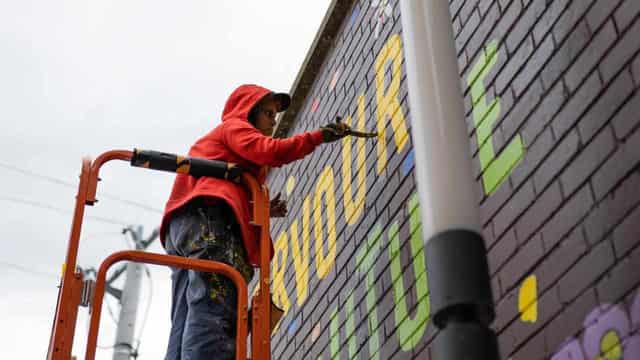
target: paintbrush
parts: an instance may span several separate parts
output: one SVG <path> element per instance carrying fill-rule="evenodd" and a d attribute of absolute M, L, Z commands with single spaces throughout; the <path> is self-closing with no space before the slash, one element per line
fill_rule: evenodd
<path fill-rule="evenodd" d="M 368 132 L 353 130 L 349 128 L 349 129 L 346 130 L 346 135 L 349 135 L 357 137 L 368 138 L 373 138 L 378 137 L 378 133 L 376 132 Z M 336 123 L 341 123 L 342 121 L 342 117 L 340 116 L 336 116 Z"/>

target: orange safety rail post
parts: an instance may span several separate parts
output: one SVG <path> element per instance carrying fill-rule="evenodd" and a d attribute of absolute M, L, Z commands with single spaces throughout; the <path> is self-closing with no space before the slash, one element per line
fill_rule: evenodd
<path fill-rule="evenodd" d="M 100 166 L 107 161 L 114 159 L 129 160 L 133 154 L 131 151 L 119 150 L 104 152 L 93 164 L 90 159 L 85 158 L 83 160 L 71 232 L 66 255 L 62 280 L 60 286 L 58 301 L 48 350 L 47 359 L 51 360 L 64 359 L 70 359 L 82 286 L 82 275 L 76 271 L 76 263 L 85 205 L 93 205 L 96 201 L 95 196 Z"/>
<path fill-rule="evenodd" d="M 250 191 L 250 200 L 253 206 L 251 225 L 255 226 L 259 229 L 260 252 L 260 263 L 259 288 L 258 292 L 252 300 L 252 335 L 251 339 L 252 359 L 259 360 L 270 360 L 270 331 L 270 308 L 271 304 L 270 295 L 270 256 L 271 242 L 269 234 L 269 195 L 267 187 L 259 184 L 255 178 L 243 172 L 242 177 L 242 181 Z"/>
<path fill-rule="evenodd" d="M 81 275 L 76 270 L 76 264 L 79 241 L 80 234 L 86 201 L 88 184 L 91 171 L 91 161 L 87 158 L 83 159 L 73 220 L 70 234 L 57 303 L 49 346 L 47 359 L 70 359 L 79 303 L 82 284 Z"/>
<path fill-rule="evenodd" d="M 117 252 L 106 258 L 101 265 L 97 275 L 94 299 L 92 303 L 92 309 L 86 349 L 85 360 L 93 360 L 95 356 L 103 298 L 104 296 L 107 270 L 114 264 L 123 260 L 159 265 L 179 267 L 198 271 L 219 273 L 231 279 L 238 290 L 237 317 L 236 360 L 246 360 L 246 355 L 248 304 L 248 292 L 246 282 L 240 273 L 232 267 L 224 263 L 199 259 L 192 259 L 183 257 L 130 250 Z"/>

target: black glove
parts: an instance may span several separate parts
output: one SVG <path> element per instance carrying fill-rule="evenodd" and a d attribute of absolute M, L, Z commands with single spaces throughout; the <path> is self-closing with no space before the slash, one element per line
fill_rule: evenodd
<path fill-rule="evenodd" d="M 321 132 L 322 130 L 323 142 L 326 143 L 333 142 L 341 139 L 347 135 L 349 129 L 348 125 L 341 123 L 330 123 L 320 128 Z"/>

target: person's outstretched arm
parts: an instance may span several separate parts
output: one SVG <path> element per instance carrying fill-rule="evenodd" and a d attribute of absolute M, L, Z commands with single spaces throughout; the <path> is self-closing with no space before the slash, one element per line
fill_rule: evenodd
<path fill-rule="evenodd" d="M 244 121 L 234 121 L 224 122 L 224 132 L 223 139 L 226 145 L 234 152 L 240 156 L 260 166 L 267 166 L 278 167 L 283 165 L 303 158 L 310 153 L 319 145 L 323 143 L 323 130 L 321 129 L 305 133 L 282 139 L 269 137 L 264 135 L 249 123 Z"/>

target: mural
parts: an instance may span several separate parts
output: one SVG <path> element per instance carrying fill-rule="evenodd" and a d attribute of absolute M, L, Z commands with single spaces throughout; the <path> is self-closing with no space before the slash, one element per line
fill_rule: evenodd
<path fill-rule="evenodd" d="M 367 93 L 358 94 L 355 99 L 355 115 L 345 116 L 345 123 L 360 129 L 371 128 L 366 125 L 372 122 L 380 135 L 377 142 L 367 144 L 365 139 L 346 137 L 341 143 L 340 169 L 337 173 L 332 165 L 326 165 L 318 175 L 310 192 L 304 196 L 299 214 L 277 237 L 274 245 L 275 255 L 272 266 L 274 300 L 286 313 L 303 307 L 308 299 L 310 277 L 314 276 L 320 281 L 326 279 L 333 269 L 342 245 L 338 240 L 337 217 L 341 214 L 347 226 L 356 226 L 364 215 L 369 184 L 368 180 L 367 146 L 375 146 L 375 158 L 371 162 L 377 175 L 384 172 L 391 157 L 390 148 L 397 154 L 406 154 L 398 170 L 403 177 L 413 177 L 414 155 L 411 147 L 407 122 L 400 98 L 403 59 L 402 40 L 399 34 L 390 34 L 376 55 L 373 66 L 374 119 L 367 119 L 366 103 Z M 404 210 L 387 223 L 375 223 L 355 252 L 354 260 L 358 286 L 346 290 L 344 303 L 330 309 L 325 322 L 315 323 L 307 341 L 314 343 L 326 328 L 329 334 L 329 358 L 340 358 L 343 343 L 350 359 L 363 351 L 369 358 L 380 359 L 380 346 L 385 337 L 378 308 L 387 296 L 392 301 L 393 335 L 401 351 L 410 352 L 423 340 L 430 315 L 429 292 L 417 194 L 413 193 L 406 202 Z M 482 81 L 495 61 L 494 45 L 489 45 L 486 56 L 480 59 L 473 76 L 474 113 L 480 139 L 483 164 L 487 167 L 485 184 L 493 190 L 508 174 L 523 154 L 522 150 L 515 160 L 509 157 L 513 152 L 503 153 L 496 161 L 490 141 L 491 128 L 499 115 L 499 98 L 487 105 Z M 534 276 L 533 281 L 525 284 L 520 304 L 524 319 L 535 322 L 537 308 Z M 376 1 L 376 28 L 384 26 L 385 18 L 391 16 L 392 10 L 389 1 Z M 385 269 L 391 281 L 391 290 L 383 295 L 379 293 L 378 283 L 381 268 Z M 357 340 L 356 317 L 357 308 L 361 311 L 366 330 L 357 334 L 367 336 L 363 348 Z M 285 317 L 283 327 L 291 337 L 300 326 L 299 318 Z M 334 90 L 343 69 L 337 67 L 329 76 L 328 91 Z M 292 194 L 297 183 L 294 177 L 290 175 L 285 184 L 287 194 Z M 293 264 L 293 286 L 286 288 L 288 264 Z M 316 97 L 311 100 L 310 114 L 317 111 L 322 101 Z M 342 204 L 343 213 L 337 213 L 339 200 Z M 341 183 L 341 193 L 337 193 L 336 183 Z"/>
<path fill-rule="evenodd" d="M 294 218 L 277 236 L 274 243 L 275 256 L 272 262 L 272 289 L 274 301 L 288 313 L 304 306 L 308 299 L 310 276 L 323 282 L 333 270 L 341 244 L 338 240 L 337 217 L 342 216 L 347 226 L 356 226 L 364 215 L 368 189 L 367 176 L 369 169 L 367 161 L 368 146 L 375 147 L 374 171 L 379 175 L 387 168 L 390 148 L 397 154 L 408 154 L 399 169 L 403 177 L 412 177 L 413 157 L 405 115 L 401 105 L 400 93 L 403 61 L 402 41 L 399 34 L 391 34 L 375 57 L 374 74 L 375 108 L 372 119 L 367 119 L 365 108 L 366 94 L 359 94 L 355 99 L 355 114 L 344 119 L 346 123 L 360 129 L 371 128 L 372 121 L 380 136 L 375 142 L 366 143 L 366 139 L 346 137 L 341 144 L 340 168 L 337 172 L 332 165 L 326 165 L 316 178 L 311 192 L 304 196 L 298 218 Z M 322 329 L 327 328 L 329 335 L 329 358 L 338 358 L 343 343 L 350 358 L 364 351 L 371 359 L 380 359 L 380 346 L 387 335 L 383 331 L 379 308 L 382 297 L 388 297 L 393 303 L 394 335 L 401 350 L 407 352 L 415 348 L 424 337 L 429 317 L 428 284 L 418 199 L 415 193 L 409 197 L 404 207 L 389 224 L 376 223 L 356 249 L 353 261 L 358 285 L 347 290 L 344 303 L 330 309 L 325 320 L 315 324 L 307 341 L 314 343 L 322 334 Z M 300 325 L 298 317 L 285 317 L 276 332 L 285 332 L 292 337 Z M 383 267 L 391 280 L 390 290 L 382 295 L 376 285 Z M 365 321 L 366 345 L 359 348 L 356 318 Z M 284 184 L 287 194 L 292 194 L 298 185 L 293 175 Z M 333 91 L 341 72 L 339 68 L 334 70 L 328 91 Z M 293 273 L 292 290 L 288 292 L 286 274 L 292 267 Z M 390 16 L 386 9 L 391 5 L 383 0 L 379 5 L 383 15 Z M 320 104 L 320 99 L 313 98 L 310 113 L 316 112 Z M 337 211 L 342 204 L 342 213 Z M 394 142 L 391 148 L 388 141 Z M 364 315 L 356 316 L 357 311 Z"/>
<path fill-rule="evenodd" d="M 308 194 L 303 200 L 301 221 L 295 220 L 290 224 L 289 231 L 280 233 L 275 239 L 275 257 L 272 266 L 274 297 L 279 305 L 287 311 L 290 305 L 289 297 L 284 286 L 284 275 L 290 248 L 295 272 L 297 301 L 300 306 L 306 299 L 309 270 L 309 258 L 310 234 L 313 233 L 316 264 L 316 276 L 322 280 L 332 268 L 336 255 L 336 192 L 334 171 L 331 166 L 326 166 L 320 174 L 315 184 L 313 194 Z M 376 146 L 377 151 L 376 170 L 379 174 L 385 169 L 387 162 L 387 121 L 390 120 L 397 153 L 406 149 L 409 140 L 403 112 L 398 98 L 400 85 L 402 57 L 402 48 L 400 36 L 396 34 L 390 37 L 378 55 L 376 62 L 377 71 L 375 93 L 376 105 L 376 124 L 379 136 Z M 354 197 L 351 181 L 342 181 L 345 220 L 350 224 L 354 224 L 362 215 L 366 191 L 365 139 L 357 139 L 356 144 L 356 160 L 354 165 L 357 170 L 356 192 Z M 342 164 L 352 164 L 352 157 L 353 138 L 346 138 L 342 143 Z M 358 95 L 357 117 L 358 125 L 365 129 L 366 120 L 364 114 L 364 95 Z M 385 87 L 385 71 L 387 63 L 392 63 L 391 82 Z M 351 166 L 342 166 L 343 179 L 351 179 L 352 171 Z M 302 244 L 298 238 L 300 221 L 302 225 Z M 352 124 L 352 117 L 348 116 L 344 122 Z M 323 210 L 328 226 L 323 226 Z"/>
<path fill-rule="evenodd" d="M 547 324 L 573 306 L 577 295 L 589 288 L 600 298 L 599 280 L 637 259 L 637 221 L 640 210 L 636 152 L 640 131 L 637 119 L 630 115 L 638 112 L 637 90 L 640 58 L 632 36 L 640 27 L 638 1 L 551 1 L 449 2 L 464 95 L 468 103 L 468 122 L 473 125 L 469 140 L 477 143 L 478 179 L 480 210 L 492 268 L 492 283 L 498 314 L 495 326 L 505 359 L 536 358 L 527 352 L 546 340 L 543 357 L 555 360 L 601 360 L 640 359 L 640 293 L 628 305 L 613 299 L 579 315 L 581 331 L 557 335 Z M 274 358 L 353 359 L 422 358 L 437 334 L 430 326 L 430 294 L 415 178 L 410 116 L 398 4 L 396 0 L 355 1 L 349 13 L 342 7 L 333 25 L 327 56 L 316 70 L 303 106 L 296 110 L 293 133 L 317 126 L 317 122 L 340 114 L 351 127 L 378 131 L 377 141 L 349 137 L 286 169 L 287 176 L 270 178 L 270 186 L 287 194 L 291 206 L 289 218 L 274 221 L 275 256 L 272 262 L 272 290 L 275 302 L 287 312 L 273 335 Z M 637 289 L 637 282 L 624 282 L 624 294 Z M 618 93 L 629 94 L 618 100 Z"/>
<path fill-rule="evenodd" d="M 411 351 L 419 342 L 422 338 L 428 325 L 430 304 L 428 294 L 428 282 L 426 268 L 426 259 L 420 224 L 420 213 L 417 196 L 415 193 L 407 204 L 406 210 L 410 217 L 409 242 L 411 264 L 414 276 L 411 280 L 415 293 L 407 293 L 408 288 L 402 269 L 406 267 L 401 260 L 400 234 L 398 221 L 394 221 L 385 234 L 379 224 L 375 225 L 367 238 L 356 253 L 356 264 L 359 278 L 364 280 L 363 289 L 355 289 L 348 295 L 344 311 L 346 319 L 345 332 L 346 341 L 348 345 L 350 358 L 355 355 L 356 341 L 354 330 L 354 295 L 364 293 L 366 319 L 368 327 L 367 339 L 369 356 L 374 359 L 379 359 L 380 337 L 380 326 L 377 306 L 380 294 L 377 294 L 375 264 L 386 261 L 390 263 L 389 270 L 392 284 L 393 310 L 395 329 L 394 333 L 402 350 L 406 352 Z M 330 332 L 332 350 L 330 354 L 337 354 L 340 341 L 338 330 L 338 314 L 340 309 L 336 308 L 332 310 Z M 386 259 L 382 259 L 382 250 L 386 246 Z M 414 304 L 409 304 L 410 298 L 416 299 Z"/>

